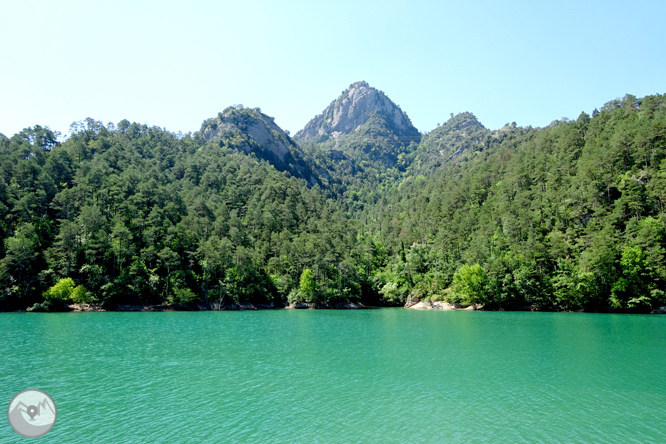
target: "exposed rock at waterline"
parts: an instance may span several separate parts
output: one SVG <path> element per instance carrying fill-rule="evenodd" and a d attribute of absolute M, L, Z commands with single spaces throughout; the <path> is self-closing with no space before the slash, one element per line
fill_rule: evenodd
<path fill-rule="evenodd" d="M 453 304 L 447 302 L 441 301 L 421 301 L 414 303 L 412 301 L 405 304 L 405 308 L 417 310 L 465 310 L 470 311 L 477 310 L 481 310 L 484 306 L 477 304 L 467 306 L 455 303 Z"/>
<path fill-rule="evenodd" d="M 344 302 L 330 305 L 326 304 L 320 304 L 301 302 L 289 303 L 285 308 L 288 309 L 363 309 L 367 307 L 361 303 L 355 302 Z"/>

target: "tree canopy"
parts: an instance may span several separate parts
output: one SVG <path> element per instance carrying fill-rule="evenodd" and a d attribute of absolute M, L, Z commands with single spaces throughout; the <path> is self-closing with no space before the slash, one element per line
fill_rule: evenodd
<path fill-rule="evenodd" d="M 74 123 L 66 141 L 47 128 L 35 125 L 9 138 L 0 136 L 0 309 L 20 309 L 45 301 L 58 285 L 77 290 L 77 300 L 94 300 L 106 305 L 171 303 L 207 307 L 247 303 L 280 305 L 299 300 L 330 305 L 350 301 L 395 305 L 416 297 L 487 305 L 494 308 L 611 309 L 647 311 L 666 303 L 666 106 L 663 94 L 638 98 L 627 95 L 575 120 L 561 119 L 542 129 L 512 125 L 493 131 L 484 128 L 471 113 L 461 113 L 417 141 L 398 138 L 380 115 L 373 115 L 357 132 L 337 140 L 310 142 L 300 147 L 257 110 L 234 109 L 206 122 L 199 133 L 182 135 L 124 120 L 115 125 L 89 119 Z M 271 143 L 283 143 L 270 151 L 242 131 L 255 125 L 251 119 L 260 119 Z M 235 118 L 240 123 L 230 131 L 219 132 L 216 126 Z M 276 164 L 280 146 L 292 161 Z"/>

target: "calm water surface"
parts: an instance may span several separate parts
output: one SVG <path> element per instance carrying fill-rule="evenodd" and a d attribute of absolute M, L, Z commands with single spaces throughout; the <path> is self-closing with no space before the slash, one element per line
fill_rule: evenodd
<path fill-rule="evenodd" d="M 66 314 L 0 313 L 0 404 L 4 410 L 15 393 L 27 388 L 39 388 L 52 395 L 58 407 L 58 420 L 52 431 L 41 440 L 53 443 L 231 442 L 268 443 L 358 443 L 522 442 L 531 443 L 666 442 L 666 316 L 591 314 L 487 312 L 425 312 L 397 309 L 351 311 L 300 311 L 129 313 L 75 313 Z M 0 420 L 0 442 L 35 442 L 14 434 L 4 416 Z"/>

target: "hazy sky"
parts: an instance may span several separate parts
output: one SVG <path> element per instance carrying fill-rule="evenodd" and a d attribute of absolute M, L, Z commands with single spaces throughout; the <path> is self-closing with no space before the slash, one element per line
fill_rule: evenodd
<path fill-rule="evenodd" d="M 420 131 L 430 131 L 453 113 L 472 111 L 487 128 L 494 129 L 514 120 L 520 125 L 544 126 L 561 117 L 575 118 L 627 93 L 639 96 L 666 92 L 666 1 L 644 1 L 406 1 L 266 1 L 67 1 L 1 0 L 0 9 L 0 132 L 8 136 L 36 123 L 66 133 L 71 122 L 89 117 L 106 122 L 125 119 L 185 132 L 198 130 L 202 122 L 232 104 L 259 107 L 282 127 L 295 133 L 353 82 L 364 79 L 400 105 Z"/>

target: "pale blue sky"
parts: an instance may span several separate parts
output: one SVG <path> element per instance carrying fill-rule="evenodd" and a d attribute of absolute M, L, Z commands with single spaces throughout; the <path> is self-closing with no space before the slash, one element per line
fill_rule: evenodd
<path fill-rule="evenodd" d="M 628 92 L 637 96 L 666 92 L 666 1 L 653 1 L 417 1 L 267 1 L 58 1 L 0 1 L 0 132 L 8 136 L 36 123 L 66 133 L 71 122 L 90 117 L 106 122 L 125 119 L 185 132 L 198 130 L 202 121 L 234 103 L 261 109 L 294 134 L 356 80 L 366 80 L 400 105 L 420 131 L 430 131 L 454 112 L 471 111 L 491 130 L 515 120 L 519 125 L 544 126 L 561 117 L 574 118 Z"/>

